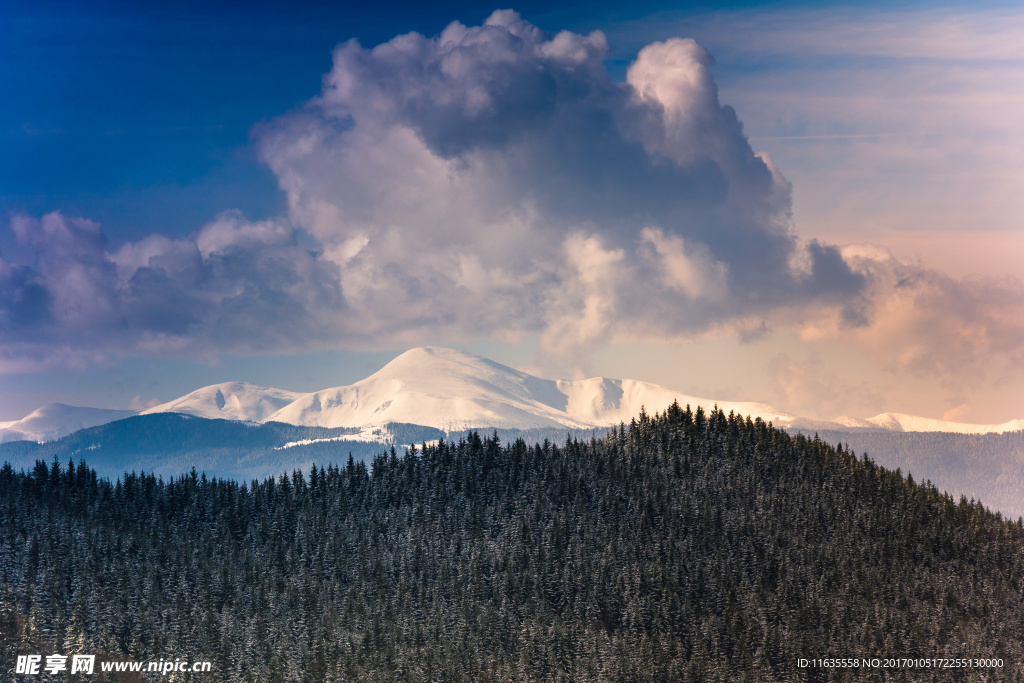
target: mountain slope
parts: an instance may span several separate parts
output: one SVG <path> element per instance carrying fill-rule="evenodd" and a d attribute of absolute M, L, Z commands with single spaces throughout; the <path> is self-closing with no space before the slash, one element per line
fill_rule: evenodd
<path fill-rule="evenodd" d="M 22 419 L 10 422 L 0 423 L 0 442 L 24 441 L 49 441 L 82 429 L 112 422 L 136 415 L 139 411 L 95 408 L 72 406 L 59 403 L 54 403 L 37 409 Z"/>

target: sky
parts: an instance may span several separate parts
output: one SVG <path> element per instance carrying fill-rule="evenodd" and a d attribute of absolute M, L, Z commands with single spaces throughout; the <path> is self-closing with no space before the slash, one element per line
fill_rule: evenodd
<path fill-rule="evenodd" d="M 967 422 L 997 423 L 1024 416 L 1024 130 L 1024 11 L 1011 4 L 614 3 L 605 1 L 491 6 L 458 2 L 354 8 L 341 3 L 180 3 L 162 9 L 117 2 L 7 2 L 0 11 L 0 278 L 0 420 L 16 419 L 45 403 L 140 408 L 230 379 L 307 392 L 357 381 L 413 345 L 452 345 L 546 377 L 611 376 L 646 380 L 709 398 L 762 401 L 813 418 L 900 412 Z"/>

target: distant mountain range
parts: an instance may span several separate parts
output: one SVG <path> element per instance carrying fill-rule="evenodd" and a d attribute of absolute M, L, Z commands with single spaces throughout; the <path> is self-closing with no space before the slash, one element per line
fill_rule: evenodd
<path fill-rule="evenodd" d="M 674 401 L 710 409 L 714 404 L 726 412 L 755 416 L 787 429 L 832 431 L 877 430 L 900 432 L 944 432 L 966 434 L 1003 433 L 1024 430 L 1024 419 L 996 425 L 965 424 L 887 412 L 865 420 L 843 416 L 830 421 L 801 417 L 763 403 L 721 400 L 693 396 L 656 384 L 628 379 L 593 378 L 578 380 L 543 379 L 472 354 L 447 348 L 427 347 L 408 350 L 374 374 L 353 384 L 304 394 L 237 381 L 208 386 L 140 413 L 144 415 L 175 413 L 204 418 L 261 423 L 277 422 L 298 426 L 365 430 L 394 423 L 412 424 L 452 432 L 474 429 L 596 429 L 629 422 L 644 406 L 648 412 L 660 412 Z M 0 423 L 0 442 L 27 440 L 41 442 L 52 441 L 76 431 L 130 417 L 138 412 L 51 404 L 17 421 Z"/>
<path fill-rule="evenodd" d="M 36 460 L 85 461 L 111 479 L 129 471 L 143 471 L 177 477 L 193 467 L 212 476 L 246 481 L 349 458 L 366 461 L 392 445 L 398 449 L 439 439 L 459 441 L 471 431 L 496 432 L 504 442 L 521 438 L 529 443 L 598 437 L 621 422 L 628 423 L 645 408 L 649 414 L 662 411 L 674 402 L 758 417 L 788 431 L 814 434 L 831 443 L 844 443 L 856 453 L 868 453 L 879 464 L 909 473 L 955 495 L 973 497 L 1014 518 L 1024 514 L 1024 419 L 997 425 L 970 425 L 887 412 L 866 420 L 844 417 L 829 421 L 801 417 L 762 403 L 726 401 L 696 397 L 655 384 L 627 379 L 546 380 L 468 353 L 442 348 L 417 348 L 406 352 L 369 377 L 351 385 L 304 394 L 238 382 L 210 385 L 144 412 L 52 405 L 36 410 L 21 420 L 0 424 L 0 460 L 20 469 L 33 467 Z"/>

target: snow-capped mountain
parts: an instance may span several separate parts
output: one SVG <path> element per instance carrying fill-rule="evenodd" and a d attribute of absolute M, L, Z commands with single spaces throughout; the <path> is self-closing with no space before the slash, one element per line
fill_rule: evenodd
<path fill-rule="evenodd" d="M 660 412 L 676 401 L 709 409 L 716 404 L 721 410 L 764 419 L 777 427 L 810 430 L 868 429 L 894 431 L 935 431 L 980 434 L 1024 430 L 1024 419 L 997 425 L 971 425 L 887 412 L 866 420 L 844 417 L 831 421 L 798 416 L 763 403 L 720 400 L 698 397 L 652 383 L 628 379 L 593 378 L 578 380 L 545 380 L 473 354 L 446 348 L 426 347 L 409 350 L 369 377 L 349 386 L 337 387 L 307 394 L 270 416 L 267 420 L 306 426 L 360 428 L 397 422 L 429 426 L 450 431 L 470 429 L 505 428 L 529 429 L 550 427 L 593 428 L 628 423 L 644 406 L 649 413 Z"/>
<path fill-rule="evenodd" d="M 1024 420 L 1014 420 L 998 425 L 979 425 L 951 422 L 887 412 L 868 419 L 840 417 L 832 421 L 801 417 L 763 403 L 728 401 L 698 397 L 644 381 L 598 377 L 578 380 L 547 380 L 466 352 L 440 347 L 421 347 L 403 353 L 373 375 L 353 384 L 305 394 L 240 382 L 228 382 L 205 387 L 141 413 L 180 413 L 197 417 L 263 423 L 272 421 L 307 427 L 372 429 L 398 423 L 455 431 L 474 429 L 537 429 L 552 428 L 593 429 L 627 423 L 645 407 L 649 414 L 662 411 L 674 401 L 709 410 L 712 406 L 772 422 L 777 427 L 805 430 L 880 430 L 896 432 L 948 432 L 968 434 L 1000 433 L 1024 430 Z M 0 423 L 0 441 L 25 440 L 44 441 L 58 438 L 78 430 L 134 415 L 136 411 L 114 411 L 53 404 L 15 422 Z"/>
<path fill-rule="evenodd" d="M 471 354 L 444 348 L 416 348 L 402 354 L 373 375 L 352 385 L 321 390 L 304 396 L 270 416 L 269 420 L 307 426 L 336 427 L 358 427 L 399 422 L 438 427 L 447 430 L 482 428 L 590 427 L 589 423 L 576 420 L 566 412 L 567 396 L 559 391 L 556 381 L 542 379 Z"/>
<path fill-rule="evenodd" d="M 172 401 L 145 410 L 141 414 L 170 413 L 180 413 L 210 419 L 222 419 L 255 422 L 263 422 L 271 415 L 304 395 L 280 389 L 260 386 L 242 382 L 228 382 L 203 387 Z"/>
<path fill-rule="evenodd" d="M 475 355 L 447 348 L 423 347 L 406 352 L 369 377 L 354 384 L 315 392 L 304 396 L 270 416 L 268 420 L 307 426 L 352 428 L 381 425 L 397 422 L 424 425 L 451 431 L 471 429 L 502 428 L 530 429 L 551 427 L 586 428 L 605 427 L 631 421 L 644 406 L 650 413 L 662 411 L 674 402 L 711 407 L 716 401 L 697 398 L 656 384 L 599 377 L 580 380 L 546 380 Z M 786 427 L 800 418 L 760 403 L 717 402 L 722 410 L 756 415 Z"/>
<path fill-rule="evenodd" d="M 85 428 L 104 424 L 136 415 L 139 411 L 94 408 L 72 406 L 59 403 L 54 403 L 37 409 L 22 419 L 8 422 L 0 422 L 0 442 L 21 441 L 49 441 Z"/>

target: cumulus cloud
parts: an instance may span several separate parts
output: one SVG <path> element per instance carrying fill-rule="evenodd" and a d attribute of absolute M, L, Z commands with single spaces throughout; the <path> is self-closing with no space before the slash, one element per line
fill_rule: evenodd
<path fill-rule="evenodd" d="M 105 255 L 106 239 L 97 223 L 82 218 L 68 219 L 56 213 L 44 216 L 41 221 L 22 216 L 15 217 L 10 225 L 18 242 L 36 250 L 37 258 L 30 286 L 41 287 L 48 305 L 38 314 L 47 316 L 49 322 L 57 326 L 82 330 L 90 329 L 94 321 L 110 319 L 116 307 L 116 301 L 111 294 L 116 285 L 116 271 Z"/>
<path fill-rule="evenodd" d="M 649 257 L 661 274 L 663 283 L 668 289 L 682 292 L 692 299 L 711 297 L 721 297 L 725 291 L 728 270 L 725 265 L 710 258 L 705 248 L 696 250 L 687 248 L 682 237 L 665 235 L 662 230 L 647 227 L 640 231 L 640 243 L 652 246 L 653 254 Z"/>
<path fill-rule="evenodd" d="M 88 362 L 123 353 L 161 354 L 165 353 L 212 354 L 231 351 L 249 352 L 302 347 L 320 342 L 332 332 L 307 313 L 344 306 L 334 271 L 296 242 L 294 230 L 278 225 L 248 222 L 235 213 L 225 213 L 189 239 L 173 240 L 156 234 L 111 251 L 98 224 L 52 212 L 38 219 L 22 216 L 11 221 L 16 238 L 34 251 L 34 263 L 19 266 L 0 259 L 0 362 L 5 370 L 35 369 Z"/>
<path fill-rule="evenodd" d="M 33 263 L 0 262 L 0 353 L 8 368 L 34 353 L 55 358 L 57 349 L 78 349 L 79 354 L 211 354 L 392 346 L 538 337 L 544 351 L 567 357 L 616 340 L 674 339 L 731 329 L 742 338 L 758 339 L 777 326 L 799 327 L 808 338 L 847 335 L 887 352 L 900 367 L 960 372 L 941 357 L 974 342 L 1008 355 L 1021 352 L 1012 317 L 983 302 L 1003 297 L 1008 311 L 1022 300 L 1017 290 L 954 281 L 817 241 L 799 241 L 791 226 L 791 187 L 769 158 L 752 150 L 734 109 L 720 103 L 708 52 L 692 40 L 672 39 L 642 48 L 622 83 L 611 80 L 603 63 L 609 46 L 601 32 L 547 34 L 506 10 L 473 28 L 454 22 L 435 38 L 409 33 L 368 50 L 352 40 L 337 47 L 320 95 L 298 110 L 256 127 L 255 142 L 288 199 L 288 216 L 259 222 L 226 211 L 185 240 L 156 235 L 110 249 L 96 223 L 55 213 L 13 220 L 14 235 L 36 255 Z M 940 325 L 957 327 L 947 348 L 936 343 L 932 331 Z M 952 301 L 958 322 L 945 322 Z"/>
<path fill-rule="evenodd" d="M 501 11 L 476 28 L 454 23 L 434 39 L 410 33 L 368 50 L 351 40 L 337 49 L 321 95 L 300 111 L 279 118 L 258 130 L 259 148 L 289 198 L 290 218 L 323 244 L 325 257 L 336 263 L 346 302 L 380 329 L 402 329 L 409 319 L 428 317 L 469 334 L 490 335 L 497 329 L 541 334 L 549 350 L 563 350 L 630 333 L 684 336 L 759 308 L 857 294 L 863 283 L 825 246 L 813 256 L 829 267 L 796 274 L 788 264 L 796 242 L 789 229 L 790 186 L 768 160 L 751 150 L 734 110 L 719 103 L 709 54 L 692 40 L 674 39 L 643 48 L 623 83 L 612 82 L 603 64 L 608 45 L 602 33 L 547 35 L 509 11 Z M 600 279 L 594 276 L 597 261 L 603 264 Z"/>
<path fill-rule="evenodd" d="M 849 336 L 894 370 L 934 376 L 945 381 L 956 380 L 950 388 L 962 386 L 982 386 L 1004 380 L 1015 381 L 1024 366 L 1024 287 L 1019 280 L 972 277 L 956 279 L 940 272 L 853 246 L 844 249 L 846 259 L 870 284 L 860 308 L 848 305 L 838 309 L 838 314 L 817 327 L 816 334 Z M 847 324 L 849 317 L 857 319 L 857 324 Z"/>

